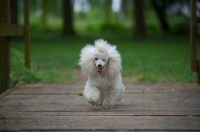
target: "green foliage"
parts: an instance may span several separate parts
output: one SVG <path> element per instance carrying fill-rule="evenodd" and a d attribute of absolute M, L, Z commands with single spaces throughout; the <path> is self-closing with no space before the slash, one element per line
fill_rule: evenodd
<path fill-rule="evenodd" d="M 73 78 L 71 74 L 69 73 L 62 75 L 63 74 L 62 72 L 64 71 L 60 71 L 56 69 L 48 70 L 50 71 L 44 70 L 39 70 L 36 65 L 32 64 L 32 68 L 31 69 L 27 69 L 24 65 L 24 58 L 23 54 L 14 48 L 12 49 L 11 60 L 11 87 L 13 87 L 17 85 L 21 85 L 27 83 L 34 83 L 38 82 L 51 83 L 68 83 L 73 81 Z"/>
<path fill-rule="evenodd" d="M 177 106 L 180 106 L 181 103 L 185 101 L 185 99 L 186 99 L 190 96 L 195 92 L 200 89 L 200 87 L 197 87 L 197 88 L 193 90 L 188 94 L 185 96 L 180 98 L 182 99 L 178 100 L 178 102 Z"/>
<path fill-rule="evenodd" d="M 169 33 L 171 35 L 178 35 L 180 36 L 183 35 L 181 36 L 185 35 L 189 35 L 190 29 L 189 19 L 187 18 L 182 17 L 178 16 L 174 17 L 171 17 L 171 21 L 169 21 L 170 25 L 171 25 L 171 29 Z"/>
<path fill-rule="evenodd" d="M 92 6 L 90 12 L 80 12 L 78 13 L 74 12 L 73 15 L 74 20 L 73 23 L 77 35 L 87 35 L 94 34 L 101 35 L 106 33 L 107 34 L 121 35 L 128 36 L 133 35 L 134 30 L 133 15 L 133 9 L 132 0 L 128 0 L 128 5 L 126 8 L 126 16 L 123 16 L 122 10 L 118 12 L 109 12 L 109 18 L 106 18 L 106 14 L 105 1 L 99 0 L 95 1 L 93 0 L 89 0 L 85 2 Z M 167 0 L 161 1 L 160 6 L 163 6 L 167 10 L 165 15 L 167 22 L 169 25 L 169 32 L 163 33 L 158 19 L 152 5 L 152 1 L 144 1 L 144 14 L 146 27 L 146 31 L 148 36 L 163 35 L 161 34 L 168 35 L 184 35 L 190 33 L 188 32 L 189 18 L 183 12 L 182 8 L 190 3 L 186 0 Z M 62 33 L 62 5 L 63 7 L 62 1 L 53 0 L 49 1 L 45 0 L 30 0 L 30 23 L 31 31 L 44 31 L 48 32 L 50 31 L 54 31 Z M 19 23 L 22 24 L 24 19 L 23 18 L 23 9 L 20 5 L 19 12 Z M 171 9 L 177 8 L 176 11 Z"/>
<path fill-rule="evenodd" d="M 33 70 L 28 69 L 24 67 L 24 57 L 20 52 L 13 48 L 12 50 L 11 59 L 11 87 L 12 87 L 19 84 L 20 85 L 26 83 L 30 83 L 37 82 L 41 80 L 41 78 L 38 74 L 37 71 L 32 69 Z"/>
<path fill-rule="evenodd" d="M 127 6 L 127 14 L 124 18 L 120 12 L 110 12 L 109 19 L 105 17 L 105 0 L 101 1 L 87 0 L 93 5 L 90 12 L 73 13 L 74 20 L 73 23 L 76 33 L 80 36 L 77 38 L 70 38 L 64 39 L 60 37 L 62 33 L 62 1 L 51 0 L 49 4 L 49 1 L 39 1 L 31 0 L 30 15 L 30 25 L 32 36 L 31 57 L 33 65 L 35 64 L 31 70 L 24 68 L 23 55 L 14 49 L 12 52 L 12 64 L 11 69 L 12 85 L 35 82 L 51 82 L 64 83 L 73 82 L 73 71 L 78 69 L 77 65 L 81 48 L 87 43 L 92 44 L 96 38 L 105 38 L 110 42 L 117 45 L 119 50 L 122 55 L 123 64 L 123 76 L 135 76 L 138 78 L 138 82 L 149 82 L 153 83 L 160 82 L 196 82 L 196 75 L 190 71 L 189 64 L 189 42 L 187 39 L 183 39 L 184 35 L 188 35 L 189 31 L 189 19 L 185 16 L 176 14 L 175 16 L 167 12 L 166 19 L 169 25 L 170 29 L 168 32 L 163 33 L 157 17 L 152 5 L 152 1 L 145 1 L 144 12 L 147 36 L 157 36 L 166 35 L 163 39 L 162 37 L 152 38 L 132 38 L 134 31 L 132 1 L 128 2 L 129 6 Z M 182 4 L 182 1 L 178 0 L 170 0 L 165 3 L 168 9 L 175 3 Z M 15 42 L 13 43 L 19 43 L 12 46 L 22 52 L 23 46 L 21 41 Z M 19 16 L 19 23 L 23 24 L 23 12 L 21 8 Z M 182 38 L 175 38 L 171 38 L 172 35 L 182 35 Z M 184 3 L 189 1 L 184 0 Z"/>
<path fill-rule="evenodd" d="M 126 76 L 131 76 L 135 75 L 138 77 L 138 81 L 141 82 L 149 82 L 153 83 L 160 82 L 196 82 L 196 74 L 193 74 L 190 70 L 189 47 L 188 49 L 189 43 L 190 42 L 174 41 L 176 40 L 170 41 L 169 38 L 162 39 L 161 38 L 157 40 L 145 40 L 130 44 L 130 42 L 123 42 L 123 47 L 122 45 L 118 47 L 119 51 L 122 53 L 123 67 L 123 75 Z"/>
<path fill-rule="evenodd" d="M 135 76 L 138 80 L 138 82 L 147 82 L 154 83 L 161 82 L 165 83 L 172 82 L 188 82 L 192 83 L 196 82 L 196 75 L 190 71 L 189 40 L 181 38 L 164 37 L 154 38 L 132 38 L 134 39 L 126 38 L 121 38 L 101 36 L 97 38 L 103 38 L 108 40 L 112 44 L 117 45 L 117 48 L 121 54 L 122 58 L 122 68 L 123 66 L 122 75 L 125 76 Z M 43 34 L 44 39 L 35 38 L 33 39 L 31 48 L 32 58 L 32 62 L 38 65 L 37 68 L 40 72 L 40 76 L 43 82 L 57 82 L 64 83 L 73 82 L 73 70 L 80 70 L 77 65 L 79 58 L 80 50 L 87 44 L 92 44 L 97 37 L 91 38 L 84 37 L 63 39 L 64 38 L 56 38 L 52 36 L 45 37 Z M 22 51 L 24 45 L 20 42 L 15 42 L 14 47 Z M 41 36 L 40 34 L 37 35 Z"/>
<path fill-rule="evenodd" d="M 145 75 L 140 75 L 142 76 L 138 78 L 138 82 L 147 82 L 154 83 L 159 82 L 159 78 L 155 75 L 151 74 L 143 74 Z"/>
<path fill-rule="evenodd" d="M 127 33 L 129 30 L 124 27 L 118 23 L 107 23 L 105 22 L 101 24 L 100 27 L 100 31 L 104 33 L 111 34 L 114 32 L 116 34 L 122 35 Z"/>

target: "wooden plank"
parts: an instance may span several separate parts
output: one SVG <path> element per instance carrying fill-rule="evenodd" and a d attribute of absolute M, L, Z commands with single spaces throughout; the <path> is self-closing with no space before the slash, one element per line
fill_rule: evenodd
<path fill-rule="evenodd" d="M 81 94 L 83 93 L 84 85 L 86 84 L 55 84 L 28 84 L 19 87 L 12 92 L 11 94 L 16 95 L 44 95 L 59 94 L 63 95 L 72 94 Z M 157 93 L 161 93 L 166 94 L 167 91 L 169 93 L 174 92 L 178 92 L 181 94 L 182 91 L 187 91 L 189 94 L 189 91 L 196 89 L 198 86 L 199 88 L 198 84 L 136 84 L 132 85 L 128 84 L 125 84 L 126 90 L 125 94 L 129 94 L 148 93 L 153 93 L 151 94 Z"/>
<path fill-rule="evenodd" d="M 31 68 L 30 55 L 30 28 L 29 24 L 30 26 L 29 21 L 29 0 L 24 0 L 24 40 L 25 56 L 25 64 L 26 68 L 30 68 L 29 69 Z"/>
<path fill-rule="evenodd" d="M 9 90 L 10 74 L 10 38 L 6 37 L 0 37 L 0 93 L 1 93 L 7 90 L 8 88 Z"/>
<path fill-rule="evenodd" d="M 25 89 L 27 90 L 15 90 L 11 93 L 9 94 L 14 95 L 54 95 L 52 94 L 59 95 L 64 95 L 75 94 L 79 95 L 80 93 L 80 96 L 83 92 L 83 89 L 65 89 L 61 90 L 59 89 L 55 90 L 54 88 L 54 90 L 50 89 L 52 90 L 45 89 L 39 90 L 35 89 L 37 90 Z M 184 94 L 188 93 L 192 90 L 193 90 L 195 89 L 185 90 L 181 90 L 181 91 L 176 89 L 168 90 L 148 90 L 150 89 L 144 90 L 131 90 L 127 89 L 124 94 L 147 94 L 145 93 L 152 94 L 172 94 L 170 93 L 177 94 Z"/>
<path fill-rule="evenodd" d="M 195 72 L 197 71 L 197 66 L 196 62 L 197 58 L 197 43 L 196 45 L 197 41 L 196 43 L 197 39 L 196 41 L 197 37 L 196 38 L 197 34 L 197 26 L 196 11 L 196 0 L 190 0 L 190 17 L 191 15 L 190 20 L 190 45 L 191 61 L 191 70 Z"/>
<path fill-rule="evenodd" d="M 0 36 L 22 36 L 24 31 L 24 27 L 22 26 L 15 25 L 11 24 L 4 24 L 0 23 Z"/>
<path fill-rule="evenodd" d="M 38 111 L 38 112 L 43 111 L 49 111 L 47 112 L 54 111 L 79 111 L 83 112 L 92 111 L 105 111 L 102 106 L 95 107 L 91 107 L 91 106 L 86 100 L 83 96 L 79 96 L 78 94 L 76 95 L 11 95 L 7 96 L 2 99 L 1 100 L 1 106 L 0 110 L 3 112 L 4 111 Z M 177 108 L 178 101 L 181 97 L 187 95 L 187 94 L 178 95 L 172 94 L 134 94 L 136 95 L 129 94 L 125 95 L 123 99 L 119 102 L 118 101 L 116 105 L 113 110 L 112 108 L 111 110 L 118 111 L 123 111 L 142 110 L 150 110 L 151 112 L 156 111 L 163 111 L 169 110 L 173 111 L 180 110 L 185 110 L 185 113 L 190 114 L 192 114 L 191 111 L 199 110 L 200 112 L 200 93 L 194 93 L 193 95 L 184 102 L 178 107 Z"/>
<path fill-rule="evenodd" d="M 172 109 L 164 109 L 160 110 L 151 108 L 150 109 L 144 108 L 136 108 L 132 110 L 126 111 L 116 111 L 112 109 L 108 110 L 106 109 L 102 110 L 95 108 L 94 107 L 92 112 L 92 110 L 86 111 L 39 111 L 41 112 L 35 111 L 8 111 L 10 110 L 5 111 L 1 111 L 1 114 L 8 117 L 13 117 L 22 115 L 31 116 L 70 116 L 170 116 L 168 117 L 175 116 L 200 116 L 199 111 L 198 109 L 194 109 L 191 111 L 187 113 L 186 110 L 182 109 L 176 109 L 178 110 Z"/>
<path fill-rule="evenodd" d="M 130 131 L 137 130 L 143 130 L 160 131 L 164 130 L 173 131 L 178 131 L 187 130 L 200 131 L 200 117 L 186 116 L 174 116 L 170 117 L 162 116 L 80 116 L 33 116 L 26 116 L 20 115 L 22 116 L 17 116 L 3 120 L 0 121 L 0 130 L 25 130 L 23 131 L 32 130 L 32 131 L 39 130 L 45 130 L 54 131 L 58 130 L 62 131 L 67 130 L 71 131 L 69 130 L 77 131 L 75 130 L 84 131 L 92 131 L 90 130 L 97 131 L 102 131 L 100 130 L 109 131 L 120 131 L 126 130 Z"/>
<path fill-rule="evenodd" d="M 10 76 L 10 37 L 1 37 L 0 35 L 0 93 L 4 92 L 5 91 L 9 88 Z M 0 6 L 0 23 L 9 23 L 10 21 L 10 17 L 9 2 L 11 1 L 7 0 L 2 0 Z"/>
<path fill-rule="evenodd" d="M 200 23 L 197 23 L 197 33 L 200 34 Z"/>
<path fill-rule="evenodd" d="M 129 90 L 127 90 L 122 100 L 112 109 L 103 109 L 101 106 L 93 107 L 88 103 L 84 97 L 79 95 L 78 92 L 82 90 L 84 85 L 65 85 L 59 84 L 58 86 L 46 84 L 47 85 L 40 85 L 31 85 L 30 89 L 25 87 L 21 87 L 13 91 L 17 91 L 20 93 L 4 96 L 0 101 L 0 131 L 12 130 L 13 131 L 95 131 L 149 131 L 200 131 L 200 92 L 196 92 L 188 98 L 177 108 L 178 99 L 183 96 L 187 95 L 190 91 L 187 89 L 196 88 L 197 85 L 169 85 L 165 86 L 160 84 L 146 84 L 138 85 L 140 84 L 132 85 L 127 85 Z M 22 91 L 28 89 L 29 93 L 35 91 L 35 95 L 29 94 L 25 95 Z M 55 90 L 60 91 L 60 94 L 54 94 Z M 178 86 L 182 86 L 184 88 L 178 88 Z M 50 92 L 48 94 L 44 93 L 48 91 Z M 174 91 L 174 88 L 179 89 Z M 162 87 L 166 88 L 164 91 Z"/>
<path fill-rule="evenodd" d="M 144 130 L 118 130 L 120 131 L 116 130 L 110 130 L 108 131 L 111 132 L 109 131 L 114 132 L 127 132 L 131 131 L 138 132 L 147 132 L 146 130 L 142 131 Z M 170 132 L 167 130 L 163 130 L 161 131 L 156 131 L 158 132 Z M 94 132 L 94 130 L 84 130 L 84 131 L 89 132 Z M 65 130 L 68 132 L 74 132 L 74 130 Z M 42 132 L 50 132 L 49 131 L 49 130 L 42 130 Z M 187 130 L 181 131 L 182 132 L 192 132 L 189 130 L 185 131 Z M 54 130 L 54 132 L 61 132 L 61 130 Z M 76 130 L 76 132 L 83 132 L 83 130 L 82 131 L 80 130 Z M 109 132 L 105 130 L 104 130 L 99 131 L 102 132 Z M 35 132 L 41 132 L 40 130 L 36 130 L 38 131 L 33 131 Z M 155 132 L 155 131 L 149 131 L 148 129 L 148 132 Z M 169 131 L 172 132 L 178 132 L 176 131 Z M 32 131 L 25 131 L 28 132 L 32 132 Z M 13 131 L 8 131 L 11 132 Z"/>
<path fill-rule="evenodd" d="M 198 84 L 200 84 L 200 60 L 197 60 L 197 72 L 198 80 Z"/>
<path fill-rule="evenodd" d="M 172 89 L 181 90 L 189 90 L 194 89 L 200 86 L 198 84 L 182 83 L 175 83 L 173 84 L 125 84 L 126 90 L 174 90 Z M 38 83 L 34 84 L 26 84 L 21 86 L 14 90 L 47 90 L 59 90 L 57 91 L 64 90 L 83 90 L 85 84 L 47 84 Z"/>
<path fill-rule="evenodd" d="M 13 89 L 9 89 L 0 94 L 0 99 L 9 94 L 13 91 Z"/>
<path fill-rule="evenodd" d="M 54 128 L 53 132 L 59 132 L 63 131 L 72 132 L 95 132 L 95 130 L 74 130 L 76 129 L 70 130 L 67 129 L 63 130 L 57 129 L 56 131 Z M 100 132 L 127 132 L 131 131 L 138 132 L 147 132 L 146 130 L 142 131 L 144 130 L 108 130 L 110 131 L 106 130 L 100 130 Z M 40 131 L 45 132 L 50 132 L 51 130 L 46 129 L 48 130 L 37 130 L 31 131 L 33 130 L 20 131 L 16 131 L 19 132 L 42 132 Z M 163 130 L 161 131 L 156 131 L 158 132 L 170 132 L 167 130 Z M 189 130 L 183 130 L 185 131 L 180 131 L 183 132 L 192 132 Z M 16 132 L 15 130 L 11 131 L 13 130 L 9 131 L 5 131 L 8 132 Z M 148 129 L 148 132 L 155 132 L 155 131 L 149 131 Z M 176 131 L 169 131 L 172 132 L 178 132 Z M 96 131 L 98 131 L 97 129 Z"/>
<path fill-rule="evenodd" d="M 57 90 L 48 90 L 50 91 L 46 90 L 15 90 L 10 94 L 15 95 L 54 95 L 52 94 L 59 95 L 64 95 L 75 94 L 79 95 L 80 93 L 80 96 L 83 92 L 83 90 L 59 90 L 61 91 Z M 125 94 L 129 93 L 136 94 L 142 93 L 145 92 L 142 90 L 133 90 L 135 91 L 131 90 L 126 90 Z M 162 93 L 158 91 L 157 91 L 155 92 Z M 145 91 L 146 94 L 146 92 L 150 92 L 149 91 Z"/>

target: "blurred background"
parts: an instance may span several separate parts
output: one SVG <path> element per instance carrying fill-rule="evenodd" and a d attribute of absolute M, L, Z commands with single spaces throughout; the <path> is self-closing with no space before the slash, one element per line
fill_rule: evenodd
<path fill-rule="evenodd" d="M 54 83 L 72 83 L 85 82 L 84 77 L 81 77 L 80 69 L 77 65 L 81 48 L 87 44 L 93 44 L 95 40 L 101 38 L 106 39 L 109 43 L 117 45 L 117 48 L 122 56 L 122 61 L 124 81 L 128 83 L 170 83 L 175 82 L 194 83 L 197 81 L 196 74 L 190 71 L 189 27 L 190 11 L 189 0 L 30 0 L 30 19 L 31 41 L 31 51 L 32 69 L 28 70 L 23 66 L 23 37 L 18 37 L 13 39 L 12 52 L 12 64 L 11 68 L 12 76 L 12 85 L 37 82 Z M 23 25 L 23 0 L 11 0 L 11 13 L 12 23 Z M 197 18 L 200 22 L 200 0 L 197 0 Z M 198 50 L 200 49 L 198 42 Z"/>
<path fill-rule="evenodd" d="M 34 32 L 40 31 L 57 32 L 66 36 L 81 35 L 98 35 L 114 33 L 118 35 L 128 36 L 130 37 L 134 35 L 141 36 L 148 35 L 146 36 L 154 35 L 152 36 L 165 34 L 174 35 L 187 35 L 189 32 L 189 19 L 190 15 L 189 6 L 189 0 L 30 0 L 30 17 L 31 31 Z M 11 11 L 13 15 L 12 19 L 13 23 L 23 24 L 23 0 L 15 0 L 11 2 Z M 199 17 L 200 9 L 200 0 L 197 4 L 197 14 Z"/>

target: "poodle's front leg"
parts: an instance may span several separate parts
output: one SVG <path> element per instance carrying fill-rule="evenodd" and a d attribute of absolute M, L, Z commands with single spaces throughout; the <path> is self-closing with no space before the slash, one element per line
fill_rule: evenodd
<path fill-rule="evenodd" d="M 100 96 L 100 92 L 99 91 L 96 87 L 89 85 L 88 81 L 85 86 L 84 92 L 83 93 L 84 97 L 88 100 L 88 102 L 92 104 L 92 106 L 96 106 L 98 104 Z"/>
<path fill-rule="evenodd" d="M 102 105 L 103 103 L 103 101 L 105 97 L 105 90 L 104 89 L 100 89 L 100 104 L 98 105 Z"/>
<path fill-rule="evenodd" d="M 103 101 L 103 105 L 101 105 L 105 108 L 111 108 L 115 105 L 117 101 L 117 97 L 119 96 L 119 91 L 117 89 L 113 88 L 110 88 L 106 90 L 106 94 L 104 100 Z"/>

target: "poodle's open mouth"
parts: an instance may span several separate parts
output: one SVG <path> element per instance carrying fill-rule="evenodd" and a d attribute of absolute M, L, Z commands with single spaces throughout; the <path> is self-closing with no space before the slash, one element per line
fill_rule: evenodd
<path fill-rule="evenodd" d="M 104 67 L 97 67 L 97 72 L 101 73 L 103 71 Z"/>

